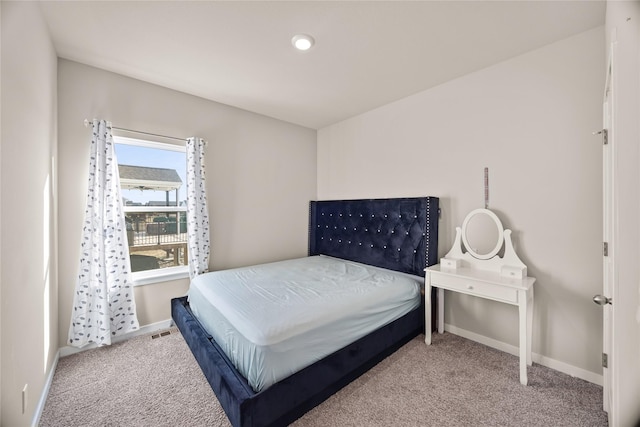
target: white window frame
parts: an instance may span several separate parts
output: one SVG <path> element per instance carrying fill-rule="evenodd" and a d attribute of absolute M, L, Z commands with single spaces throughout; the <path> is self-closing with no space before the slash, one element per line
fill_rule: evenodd
<path fill-rule="evenodd" d="M 133 286 L 140 286 L 168 281 L 179 280 L 189 278 L 189 265 L 168 267 L 158 269 L 141 271 L 132 273 Z M 186 145 L 180 145 L 173 143 L 160 142 L 113 135 L 113 139 L 115 144 L 129 145 L 148 148 L 165 150 L 184 153 L 186 158 Z M 124 214 L 132 212 L 138 213 L 151 212 L 186 212 L 186 206 L 182 207 L 178 206 L 178 199 L 175 206 L 123 206 L 123 210 Z"/>

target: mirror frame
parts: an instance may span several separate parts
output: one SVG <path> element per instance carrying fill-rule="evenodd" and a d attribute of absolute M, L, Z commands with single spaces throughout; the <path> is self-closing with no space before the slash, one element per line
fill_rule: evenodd
<path fill-rule="evenodd" d="M 487 260 L 492 258 L 498 254 L 502 247 L 504 242 L 504 231 L 502 223 L 495 213 L 487 209 L 480 208 L 472 211 L 466 216 L 463 222 L 461 235 L 463 243 L 468 253 L 475 258 L 482 260 Z M 489 216 L 496 224 L 498 231 L 498 236 L 496 245 L 491 251 L 485 254 L 478 254 L 472 249 L 467 239 L 466 230 L 469 222 L 474 216 L 480 214 L 484 214 Z"/>

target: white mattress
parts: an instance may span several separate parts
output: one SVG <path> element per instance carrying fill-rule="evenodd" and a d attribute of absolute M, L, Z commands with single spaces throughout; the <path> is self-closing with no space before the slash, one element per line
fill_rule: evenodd
<path fill-rule="evenodd" d="M 203 326 L 213 337 L 255 391 L 260 391 L 411 311 L 419 305 L 421 281 L 419 277 L 325 256 L 315 256 L 204 274 L 193 279 L 189 292 L 189 302 L 192 310 Z"/>

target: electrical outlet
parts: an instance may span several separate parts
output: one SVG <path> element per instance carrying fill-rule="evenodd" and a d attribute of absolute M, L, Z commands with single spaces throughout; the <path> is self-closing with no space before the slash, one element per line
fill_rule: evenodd
<path fill-rule="evenodd" d="M 22 391 L 22 414 L 25 414 L 27 406 L 28 400 L 28 384 L 25 384 L 25 385 Z"/>

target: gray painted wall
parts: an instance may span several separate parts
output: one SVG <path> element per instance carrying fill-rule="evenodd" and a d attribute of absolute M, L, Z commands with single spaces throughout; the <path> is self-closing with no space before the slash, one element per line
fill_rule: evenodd
<path fill-rule="evenodd" d="M 38 5 L 33 2 L 1 2 L 2 30 L 1 94 L 2 116 L 0 167 L 0 225 L 2 262 L 0 271 L 1 317 L 1 412 L 0 424 L 4 426 L 30 426 L 47 377 L 51 372 L 58 348 L 57 308 L 56 207 L 56 67 L 57 59 Z M 22 390 L 27 384 L 27 404 L 23 414 L 22 410 Z"/>
<path fill-rule="evenodd" d="M 427 195 L 441 197 L 442 215 L 440 223 L 439 255 L 444 256 L 453 242 L 455 230 L 469 211 L 483 206 L 483 169 L 490 167 L 490 207 L 501 219 L 505 227 L 512 229 L 516 251 L 528 267 L 530 276 L 536 277 L 533 343 L 533 352 L 546 364 L 596 382 L 601 381 L 600 361 L 602 333 L 601 311 L 590 299 L 601 288 L 602 192 L 601 145 L 590 133 L 601 126 L 604 79 L 604 30 L 600 27 L 495 65 L 318 131 L 318 195 L 320 199 Z M 471 297 L 446 293 L 445 322 L 451 330 L 508 350 L 518 344 L 518 316 L 515 307 Z"/>
<path fill-rule="evenodd" d="M 58 66 L 59 116 L 59 143 L 60 283 L 59 346 L 65 346 L 80 252 L 80 236 L 85 206 L 91 129 L 83 126 L 83 119 L 103 118 L 112 121 L 113 126 L 178 137 L 199 136 L 208 141 L 206 152 L 207 182 L 212 249 L 210 268 L 219 269 L 307 255 L 308 202 L 316 196 L 316 131 L 77 63 L 61 59 Z M 143 326 L 170 318 L 170 298 L 186 294 L 188 279 L 135 287 L 135 292 L 139 321 Z"/>

